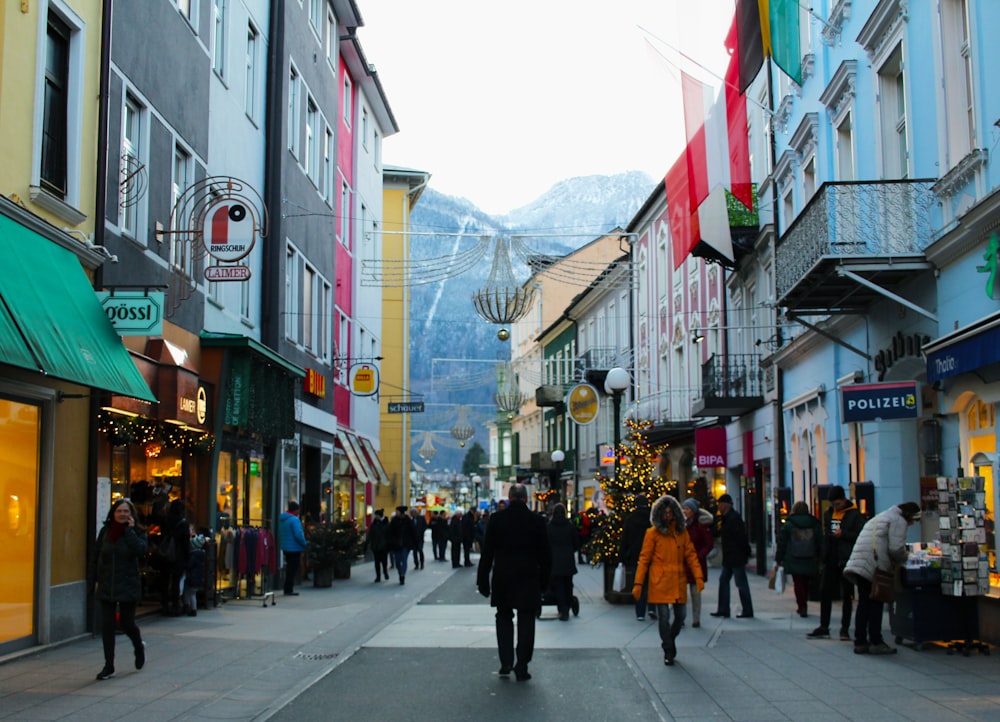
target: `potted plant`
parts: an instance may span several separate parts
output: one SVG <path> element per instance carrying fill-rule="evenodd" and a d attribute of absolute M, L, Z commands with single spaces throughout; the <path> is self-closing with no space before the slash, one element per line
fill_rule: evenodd
<path fill-rule="evenodd" d="M 306 553 L 309 564 L 314 573 L 314 585 L 318 587 L 331 586 L 333 578 L 349 578 L 351 565 L 363 552 L 363 539 L 354 518 L 335 522 L 326 522 L 309 525 L 306 530 L 307 548 Z"/>

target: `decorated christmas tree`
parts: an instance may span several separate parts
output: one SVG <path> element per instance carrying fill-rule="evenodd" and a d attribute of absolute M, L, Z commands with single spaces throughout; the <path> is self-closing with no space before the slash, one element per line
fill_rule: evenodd
<path fill-rule="evenodd" d="M 651 503 L 664 494 L 676 494 L 676 481 L 664 479 L 657 474 L 659 456 L 667 445 L 651 445 L 648 440 L 647 431 L 653 424 L 645 420 L 625 419 L 627 438 L 619 444 L 616 450 L 619 460 L 617 478 L 611 478 L 602 475 L 598 478 L 608 510 L 607 514 L 593 514 L 591 518 L 591 535 L 588 547 L 589 561 L 594 565 L 617 559 L 624 517 L 636 508 L 635 497 L 643 493 Z"/>

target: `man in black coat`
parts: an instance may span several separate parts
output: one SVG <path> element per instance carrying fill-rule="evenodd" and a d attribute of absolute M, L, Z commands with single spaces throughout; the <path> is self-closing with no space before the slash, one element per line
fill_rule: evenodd
<path fill-rule="evenodd" d="M 540 612 L 542 590 L 547 588 L 551 571 L 551 552 L 544 518 L 527 509 L 527 488 L 520 483 L 510 487 L 508 508 L 491 515 L 485 534 L 477 576 L 477 587 L 483 596 L 491 597 L 490 605 L 496 608 L 495 623 L 501 667 L 498 674 L 506 676 L 513 670 L 518 681 L 525 681 L 531 678 L 527 668 L 533 654 L 536 615 Z M 517 633 L 516 656 L 513 617 L 517 610 Z"/>
<path fill-rule="evenodd" d="M 846 641 L 851 639 L 849 629 L 852 618 L 854 585 L 843 577 L 843 572 L 859 534 L 865 522 L 859 511 L 840 486 L 832 486 L 827 497 L 830 504 L 823 516 L 823 522 L 825 553 L 820 595 L 820 625 L 806 636 L 813 638 L 828 638 L 830 634 L 830 624 L 833 600 L 839 591 L 842 601 L 842 611 L 840 631 L 840 639 Z"/>
<path fill-rule="evenodd" d="M 398 506 L 387 531 L 388 546 L 395 559 L 395 564 L 399 577 L 399 585 L 405 584 L 405 577 L 407 569 L 407 561 L 410 551 L 414 545 L 414 525 L 406 506 Z"/>
<path fill-rule="evenodd" d="M 638 565 L 638 561 L 647 529 L 651 526 L 650 513 L 650 508 L 647 497 L 642 493 L 635 497 L 636 509 L 624 517 L 620 548 L 620 561 L 625 565 L 626 573 L 626 589 L 630 589 Z M 638 621 L 645 621 L 647 609 L 648 577 L 644 583 L 640 597 L 635 603 L 636 616 Z M 651 607 L 649 613 L 650 619 L 655 619 L 655 613 Z"/>
<path fill-rule="evenodd" d="M 428 523 L 424 515 L 418 509 L 411 509 L 410 513 L 414 523 L 414 544 L 413 555 L 414 569 L 423 569 L 425 565 L 424 545 L 425 533 L 428 527 Z"/>
<path fill-rule="evenodd" d="M 750 555 L 750 548 L 745 525 L 739 513 L 734 510 L 732 497 L 728 494 L 724 494 L 718 498 L 718 508 L 721 515 L 721 529 L 722 571 L 720 575 L 717 610 L 710 615 L 716 617 L 730 617 L 730 580 L 734 578 L 739 593 L 742 609 L 739 618 L 750 618 L 754 616 L 751 596 L 745 568 Z"/>
<path fill-rule="evenodd" d="M 461 535 L 464 560 L 464 566 L 469 567 L 475 566 L 471 560 L 471 553 L 475 538 L 475 532 L 477 519 L 476 515 L 476 511 L 474 507 L 470 507 L 463 517 Z"/>

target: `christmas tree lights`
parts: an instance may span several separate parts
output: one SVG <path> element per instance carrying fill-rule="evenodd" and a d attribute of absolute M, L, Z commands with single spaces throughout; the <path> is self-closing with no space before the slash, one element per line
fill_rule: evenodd
<path fill-rule="evenodd" d="M 656 474 L 660 455 L 668 444 L 654 445 L 649 443 L 647 431 L 653 424 L 647 420 L 626 419 L 624 423 L 628 434 L 615 451 L 619 458 L 617 479 L 601 475 L 597 477 L 608 509 L 608 514 L 592 513 L 591 518 L 591 536 L 586 548 L 592 565 L 617 561 L 624 517 L 636 508 L 635 497 L 643 493 L 651 502 L 668 493 L 676 495 L 676 481 L 664 479 Z"/>

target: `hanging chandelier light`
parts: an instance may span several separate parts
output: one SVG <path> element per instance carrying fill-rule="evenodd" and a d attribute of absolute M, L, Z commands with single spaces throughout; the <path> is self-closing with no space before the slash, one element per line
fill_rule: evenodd
<path fill-rule="evenodd" d="M 425 464 L 429 464 L 431 459 L 436 455 L 436 449 L 433 444 L 431 432 L 425 432 L 423 435 L 423 441 L 418 451 L 419 456 L 424 459 Z"/>
<path fill-rule="evenodd" d="M 517 378 L 512 365 L 509 361 L 499 365 L 497 370 L 498 386 L 497 392 L 492 397 L 498 408 L 498 413 L 507 415 L 510 420 L 520 409 L 526 400 L 525 395 L 519 390 Z"/>
<path fill-rule="evenodd" d="M 460 406 L 458 414 L 458 419 L 456 423 L 450 430 L 451 435 L 459 442 L 460 447 L 464 447 L 466 441 L 474 436 L 475 430 L 468 420 L 467 415 L 468 410 L 466 406 Z"/>
<path fill-rule="evenodd" d="M 516 283 L 511 266 L 509 239 L 499 236 L 495 240 L 493 264 L 485 285 L 472 295 L 472 300 L 477 313 L 486 320 L 496 324 L 511 324 L 524 317 L 530 309 L 534 301 L 535 291 L 531 288 L 525 288 Z"/>

